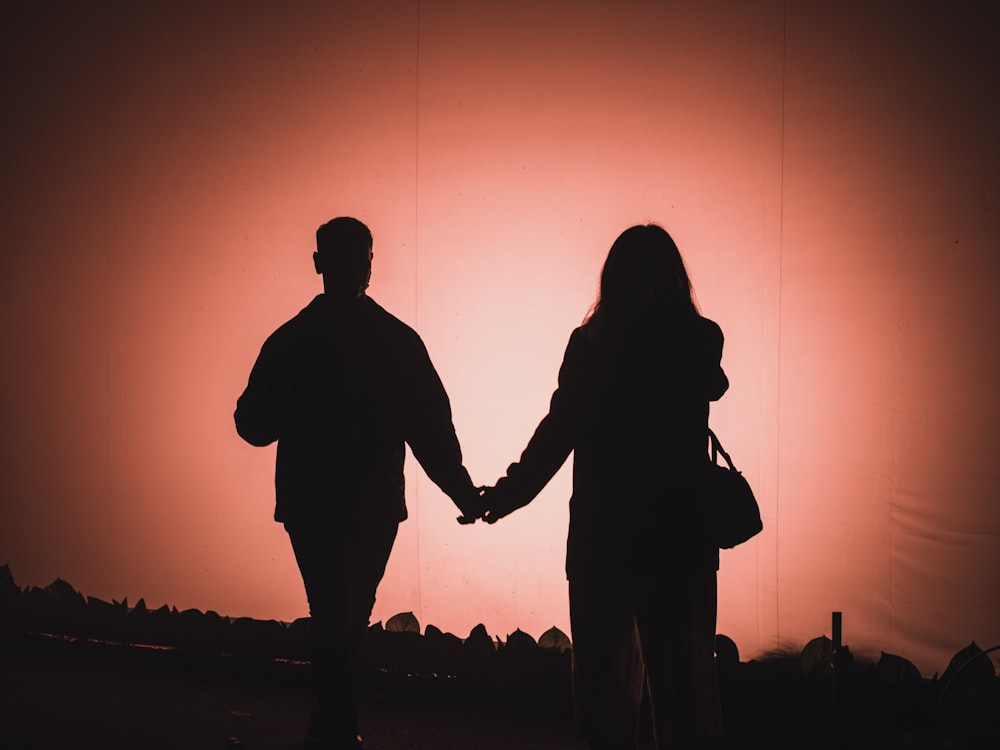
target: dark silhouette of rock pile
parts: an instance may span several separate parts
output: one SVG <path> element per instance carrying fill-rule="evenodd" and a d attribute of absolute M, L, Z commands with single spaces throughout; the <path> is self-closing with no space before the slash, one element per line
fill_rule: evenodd
<path fill-rule="evenodd" d="M 717 666 L 728 731 L 736 738 L 753 738 L 769 747 L 815 746 L 818 738 L 836 738 L 848 746 L 908 748 L 1000 748 L 1000 682 L 990 655 L 1000 645 L 985 650 L 973 643 L 955 654 L 940 677 L 924 678 L 913 663 L 898 655 L 883 652 L 875 663 L 854 658 L 847 646 L 838 647 L 824 635 L 811 640 L 799 651 L 773 653 L 742 663 L 736 644 L 724 635 L 717 636 Z M 309 618 L 288 623 L 222 616 L 217 613 L 162 607 L 150 610 L 141 598 L 136 604 L 85 597 L 60 578 L 45 587 L 18 588 L 8 566 L 0 566 L 0 637 L 6 642 L 90 651 L 100 658 L 152 661 L 189 670 L 220 670 L 241 677 L 284 679 L 303 685 L 307 684 Z M 536 640 L 518 629 L 503 639 L 490 635 L 480 623 L 464 639 L 428 624 L 423 632 L 415 615 L 405 612 L 370 627 L 364 643 L 362 684 L 370 690 L 393 693 L 412 700 L 440 700 L 543 715 L 572 717 L 570 639 L 555 627 Z"/>
<path fill-rule="evenodd" d="M 305 669 L 308 665 L 309 618 L 303 618 L 290 622 L 224 617 L 213 611 L 179 610 L 166 605 L 150 610 L 142 598 L 131 607 L 127 600 L 110 602 L 82 595 L 61 578 L 45 587 L 18 588 L 7 565 L 0 567 L 0 634 L 48 639 L 100 651 L 110 658 L 153 659 L 199 669 L 222 669 L 229 672 L 306 681 Z M 570 639 L 554 626 L 537 641 L 518 629 L 504 640 L 489 635 L 481 623 L 464 639 L 429 624 L 423 632 L 414 614 L 406 612 L 369 627 L 362 650 L 363 680 L 372 689 L 400 691 L 424 697 L 466 698 L 494 705 L 518 702 L 530 706 L 535 698 L 558 696 L 560 709 L 570 711 Z"/>

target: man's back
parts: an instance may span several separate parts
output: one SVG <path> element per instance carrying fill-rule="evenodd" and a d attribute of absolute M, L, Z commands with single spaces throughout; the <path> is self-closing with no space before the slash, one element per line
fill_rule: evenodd
<path fill-rule="evenodd" d="M 447 396 L 418 334 L 365 295 L 349 306 L 332 304 L 322 294 L 271 335 L 263 346 L 247 388 L 238 401 L 235 417 L 238 431 L 249 442 L 260 445 L 278 440 L 275 517 L 278 522 L 352 513 L 361 504 L 399 521 L 405 518 L 403 465 L 407 440 L 433 479 L 436 466 L 461 466 L 460 449 L 453 429 Z"/>

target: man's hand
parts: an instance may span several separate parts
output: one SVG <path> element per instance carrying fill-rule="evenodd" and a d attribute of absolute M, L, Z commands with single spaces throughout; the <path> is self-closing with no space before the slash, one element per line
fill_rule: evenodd
<path fill-rule="evenodd" d="M 472 489 L 469 495 L 459 501 L 455 501 L 462 515 L 457 518 L 458 523 L 464 525 L 473 524 L 482 517 L 486 510 L 483 501 L 483 495 L 486 487 L 477 487 Z"/>

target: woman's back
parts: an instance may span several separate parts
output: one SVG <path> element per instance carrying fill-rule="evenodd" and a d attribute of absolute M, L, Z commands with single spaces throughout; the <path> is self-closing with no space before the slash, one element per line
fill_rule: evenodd
<path fill-rule="evenodd" d="M 688 316 L 681 320 L 628 329 L 616 335 L 584 326 L 577 331 L 567 350 L 563 378 L 569 382 L 577 380 L 574 459 L 569 568 L 577 567 L 574 549 L 585 550 L 590 563 L 596 563 L 595 550 L 605 550 L 611 557 L 636 554 L 637 548 L 666 544 L 675 548 L 670 557 L 692 557 L 689 552 L 679 548 L 691 522 L 690 477 L 706 463 L 709 402 L 721 396 L 728 384 L 719 363 L 723 336 L 717 324 L 700 316 Z"/>

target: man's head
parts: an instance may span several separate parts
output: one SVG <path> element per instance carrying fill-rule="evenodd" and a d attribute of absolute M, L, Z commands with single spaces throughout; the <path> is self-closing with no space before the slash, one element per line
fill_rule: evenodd
<path fill-rule="evenodd" d="M 367 226 L 356 219 L 349 217 L 337 217 L 319 227 L 316 233 L 317 249 L 313 256 L 316 273 L 323 275 L 325 294 L 339 301 L 348 301 L 360 297 L 368 286 L 371 270 L 373 238 Z"/>

